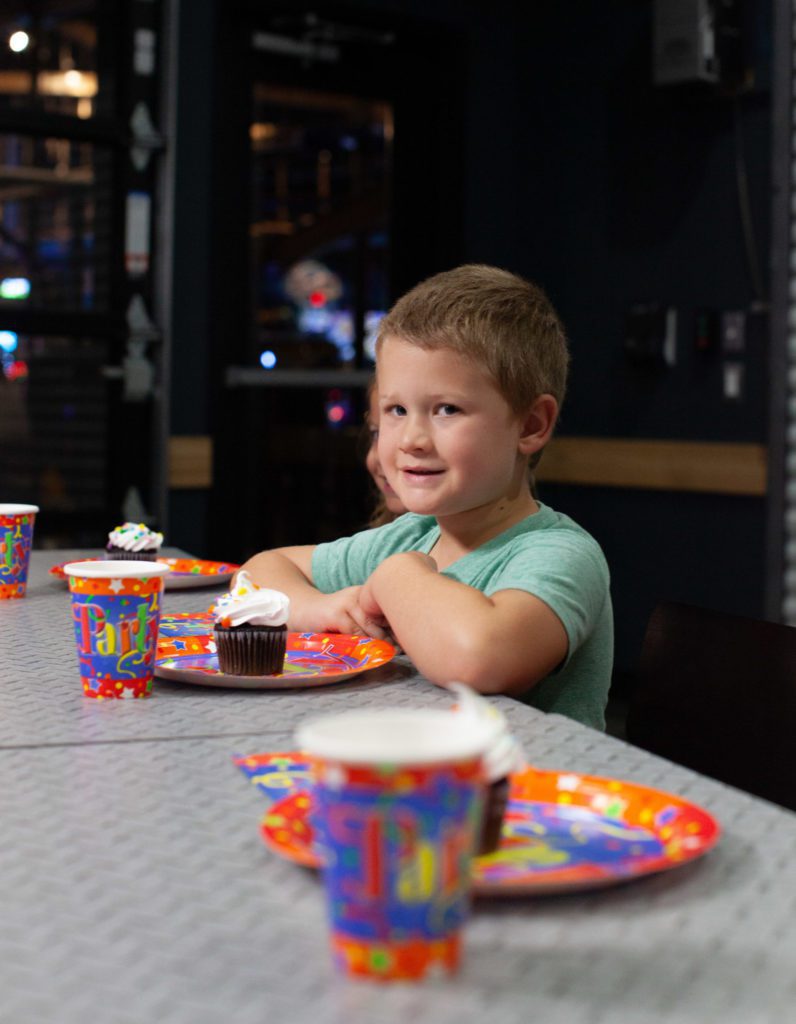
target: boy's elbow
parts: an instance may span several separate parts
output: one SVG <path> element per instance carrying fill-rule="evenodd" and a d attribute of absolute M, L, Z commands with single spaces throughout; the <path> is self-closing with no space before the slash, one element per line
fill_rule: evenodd
<path fill-rule="evenodd" d="M 531 690 L 538 680 L 528 676 L 523 675 L 519 677 L 502 673 L 493 666 L 488 666 L 481 668 L 475 666 L 468 672 L 464 667 L 456 677 L 456 681 L 460 681 L 477 692 L 486 695 L 501 695 L 519 697 Z"/>
<path fill-rule="evenodd" d="M 464 636 L 450 649 L 446 650 L 445 655 L 433 669 L 424 672 L 432 682 L 443 685 L 452 682 L 460 682 L 485 695 L 504 695 L 517 696 L 531 689 L 537 680 L 528 674 L 518 673 L 495 656 L 495 647 L 476 642 L 471 636 Z"/>

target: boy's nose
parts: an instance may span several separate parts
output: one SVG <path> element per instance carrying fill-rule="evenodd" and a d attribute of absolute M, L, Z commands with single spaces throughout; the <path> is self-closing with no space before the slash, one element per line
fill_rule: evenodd
<path fill-rule="evenodd" d="M 421 449 L 428 447 L 430 440 L 430 435 L 426 424 L 422 418 L 418 417 L 407 416 L 404 422 L 401 434 L 401 446 L 404 450 Z"/>

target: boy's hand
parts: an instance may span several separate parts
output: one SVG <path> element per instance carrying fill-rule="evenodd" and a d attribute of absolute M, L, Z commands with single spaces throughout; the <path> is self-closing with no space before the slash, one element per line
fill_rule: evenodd
<path fill-rule="evenodd" d="M 360 604 L 361 586 L 352 586 L 330 594 L 317 593 L 302 611 L 307 623 L 296 622 L 291 624 L 295 632 L 337 632 L 345 634 L 363 634 L 382 640 L 386 635 L 385 622 L 380 612 L 372 617 L 365 612 Z"/>

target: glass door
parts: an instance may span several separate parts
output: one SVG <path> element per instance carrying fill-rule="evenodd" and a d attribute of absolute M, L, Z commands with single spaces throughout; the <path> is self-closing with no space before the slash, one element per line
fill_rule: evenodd
<path fill-rule="evenodd" d="M 253 119 L 250 131 L 252 162 L 252 201 L 250 250 L 253 338 L 252 360 L 267 370 L 334 368 L 360 369 L 373 364 L 373 339 L 388 300 L 389 214 L 392 113 L 390 104 L 376 99 L 257 82 L 253 91 Z"/>
<path fill-rule="evenodd" d="M 36 534 L 37 546 L 94 546 L 102 543 L 107 531 L 123 517 L 156 521 L 160 502 L 158 452 L 163 403 L 156 393 L 163 341 L 153 303 L 153 287 L 157 166 L 164 143 L 158 132 L 162 4 L 156 2 L 103 4 L 100 0 L 41 0 L 4 4 L 0 19 L 0 493 L 4 501 L 33 502 L 41 507 Z"/>
<path fill-rule="evenodd" d="M 302 2 L 240 3 L 226 18 L 227 58 L 225 117 L 219 144 L 228 156 L 224 171 L 236 197 L 246 188 L 248 221 L 239 223 L 241 202 L 227 202 L 215 238 L 226 254 L 214 283 L 221 294 L 241 300 L 242 281 L 248 301 L 220 303 L 214 349 L 222 388 L 217 416 L 213 532 L 223 531 L 228 520 L 230 494 L 236 494 L 235 550 L 228 557 L 240 560 L 263 548 L 331 539 L 365 528 L 375 496 L 365 465 L 365 401 L 374 366 L 374 342 L 379 322 L 396 296 L 425 276 L 461 260 L 461 101 L 451 97 L 449 83 L 461 80 L 461 43 L 456 33 L 418 19 L 341 4 L 324 14 Z M 249 52 L 239 53 L 245 24 Z"/>

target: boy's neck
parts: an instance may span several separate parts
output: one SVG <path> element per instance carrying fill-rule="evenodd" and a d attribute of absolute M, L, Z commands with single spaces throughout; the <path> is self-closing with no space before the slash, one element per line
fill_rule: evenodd
<path fill-rule="evenodd" d="M 504 499 L 492 505 L 477 508 L 453 515 L 439 518 L 440 536 L 430 553 L 441 570 L 469 552 L 475 550 L 539 510 L 539 506 L 530 493 L 526 493 L 511 501 Z"/>

